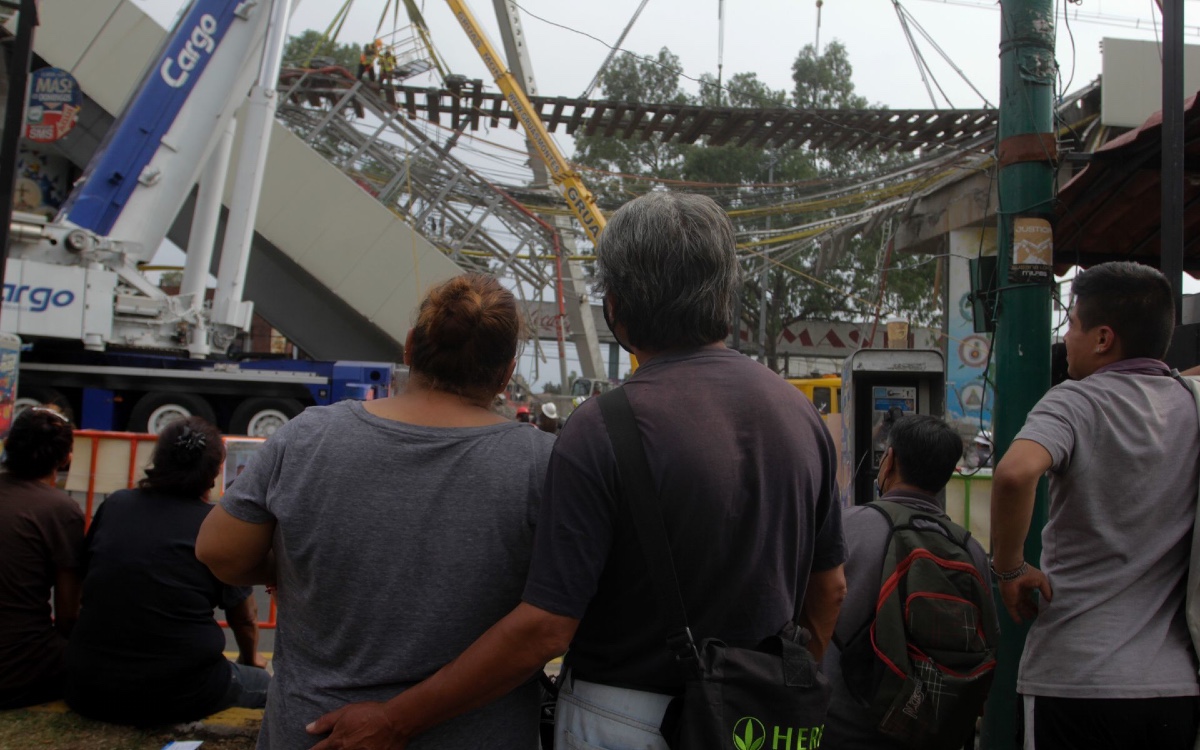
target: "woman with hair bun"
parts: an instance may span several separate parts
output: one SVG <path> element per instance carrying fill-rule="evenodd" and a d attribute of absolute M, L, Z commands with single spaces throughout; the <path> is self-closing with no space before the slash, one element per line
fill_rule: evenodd
<path fill-rule="evenodd" d="M 213 508 L 207 501 L 226 455 L 219 430 L 198 416 L 172 422 L 160 433 L 146 475 L 135 489 L 115 492 L 100 504 L 87 535 L 81 615 L 68 648 L 66 701 L 75 712 L 92 719 L 141 726 L 194 721 L 228 707 L 263 707 L 270 679 L 265 662 L 257 652 L 257 609 L 250 589 L 223 585 L 195 556 L 195 542 L 200 525 Z M 214 617 L 214 608 L 223 609 L 240 651 L 236 664 L 224 658 L 225 636 Z"/>
<path fill-rule="evenodd" d="M 531 553 L 535 517 L 553 437 L 495 414 L 489 407 L 512 376 L 521 329 L 515 299 L 492 277 L 470 274 L 456 277 L 433 289 L 421 304 L 403 354 L 411 373 L 402 392 L 386 399 L 311 408 L 279 430 L 251 460 L 202 529 L 196 552 L 223 581 L 240 584 L 277 582 L 278 622 L 274 680 L 258 744 L 264 750 L 310 748 L 321 738 L 307 734 L 305 725 L 340 706 L 363 701 L 386 701 L 441 668 L 520 601 Z M 411 748 L 536 748 L 540 686 L 531 681 L 499 700 L 423 736 Z"/>
<path fill-rule="evenodd" d="M 73 447 L 73 430 L 68 418 L 42 406 L 24 410 L 14 421 L 5 440 L 4 473 L 0 475 L 0 710 L 27 706 L 61 698 L 65 673 L 67 640 L 80 608 L 78 568 L 83 548 L 84 516 L 78 504 L 55 485 L 58 472 L 69 466 Z M 50 603 L 52 590 L 54 603 L 53 618 Z"/>

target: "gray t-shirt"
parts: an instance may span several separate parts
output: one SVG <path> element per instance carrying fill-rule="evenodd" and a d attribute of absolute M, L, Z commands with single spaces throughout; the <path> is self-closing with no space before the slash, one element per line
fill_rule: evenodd
<path fill-rule="evenodd" d="M 832 692 L 822 744 L 841 750 L 877 750 L 888 747 L 901 750 L 907 746 L 882 734 L 870 720 L 866 709 L 856 701 L 842 672 L 842 653 L 837 644 L 846 644 L 869 627 L 874 618 L 882 581 L 883 567 L 891 526 L 887 517 L 871 507 L 858 506 L 844 510 L 842 523 L 847 547 L 845 570 L 847 594 L 840 611 L 833 639 L 822 660 L 822 670 L 829 680 Z M 894 490 L 880 498 L 931 514 L 946 516 L 934 497 L 921 493 Z M 991 590 L 991 575 L 986 552 L 973 537 L 968 540 L 968 550 L 975 565 Z"/>
<path fill-rule="evenodd" d="M 1197 500 L 1197 460 L 1200 450 L 1196 405 L 1189 391 L 1171 377 L 1107 371 L 1055 387 L 1034 407 L 1017 438 L 1040 443 L 1051 455 L 1049 520 L 1043 531 L 1041 567 L 1052 587 L 1052 602 L 1043 602 L 1030 631 L 1020 665 L 1018 692 L 1030 695 L 1073 698 L 1144 698 L 1198 695 L 1197 668 L 1183 614 L 1184 587 Z"/>
<path fill-rule="evenodd" d="M 282 428 L 259 450 L 221 502 L 232 516 L 253 523 L 277 522 L 273 541 L 278 570 L 275 672 L 258 747 L 274 750 L 295 750 L 316 744 L 303 727 L 324 713 L 349 703 L 367 700 L 385 701 L 441 668 L 519 603 L 531 555 L 534 525 L 553 436 L 514 422 L 475 428 L 432 428 L 387 420 L 368 413 L 360 402 L 310 408 Z M 412 749 L 478 747 L 533 749 L 537 744 L 538 686 L 531 682 L 493 704 L 438 727 L 411 744 Z"/>

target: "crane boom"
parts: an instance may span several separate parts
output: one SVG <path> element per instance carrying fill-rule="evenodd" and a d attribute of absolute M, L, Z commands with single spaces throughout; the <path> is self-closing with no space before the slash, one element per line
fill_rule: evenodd
<path fill-rule="evenodd" d="M 528 138 L 548 168 L 552 179 L 561 191 L 566 201 L 594 244 L 607 221 L 596 206 L 594 197 L 577 173 L 561 154 L 518 82 L 486 36 L 463 0 L 447 0 L 449 6 L 487 67 L 525 131 Z"/>

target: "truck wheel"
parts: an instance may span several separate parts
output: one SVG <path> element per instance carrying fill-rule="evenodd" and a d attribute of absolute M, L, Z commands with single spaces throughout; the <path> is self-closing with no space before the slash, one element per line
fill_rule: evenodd
<path fill-rule="evenodd" d="M 250 398 L 238 405 L 235 409 L 230 421 L 230 434 L 254 437 L 268 438 L 287 422 L 299 414 L 304 408 L 300 402 L 293 399 L 263 398 Z"/>
<path fill-rule="evenodd" d="M 171 422 L 192 416 L 198 416 L 214 424 L 216 420 L 212 407 L 201 397 L 184 393 L 151 392 L 143 396 L 132 409 L 128 425 L 128 431 L 135 432 L 158 434 Z"/>
<path fill-rule="evenodd" d="M 50 405 L 58 406 L 60 409 L 68 403 L 62 393 L 55 389 L 31 386 L 32 387 L 19 387 L 19 393 L 13 404 L 13 411 L 12 415 L 14 419 L 22 412 L 30 407 Z"/>

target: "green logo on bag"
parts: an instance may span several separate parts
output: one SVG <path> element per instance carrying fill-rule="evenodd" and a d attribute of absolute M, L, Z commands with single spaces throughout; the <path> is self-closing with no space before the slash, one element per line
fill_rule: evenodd
<path fill-rule="evenodd" d="M 760 750 L 766 739 L 766 733 L 763 724 L 754 717 L 744 717 L 735 724 L 733 735 L 733 744 L 737 750 Z"/>

